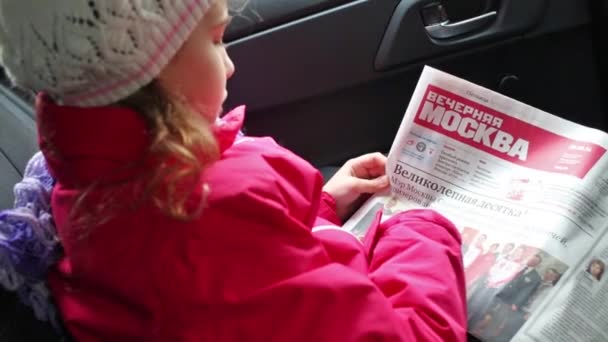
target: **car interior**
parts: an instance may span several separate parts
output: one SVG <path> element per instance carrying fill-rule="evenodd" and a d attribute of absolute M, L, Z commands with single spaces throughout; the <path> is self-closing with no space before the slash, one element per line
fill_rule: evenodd
<path fill-rule="evenodd" d="M 226 36 L 228 51 L 236 66 L 236 72 L 228 85 L 229 96 L 225 109 L 242 104 L 247 105 L 246 134 L 272 137 L 319 168 L 327 178 L 349 158 L 373 151 L 388 152 L 424 65 L 428 65 L 504 94 L 563 118 L 608 132 L 605 95 L 608 84 L 608 41 L 601 26 L 608 18 L 608 1 L 575 0 L 301 0 L 251 0 L 237 10 Z M 31 94 L 12 88 L 4 76 L 0 88 L 0 208 L 11 208 L 13 201 L 12 187 L 21 179 L 27 160 L 38 150 Z M 59 341 L 49 325 L 36 320 L 29 309 L 21 305 L 14 294 L 0 290 L 0 341 Z"/>

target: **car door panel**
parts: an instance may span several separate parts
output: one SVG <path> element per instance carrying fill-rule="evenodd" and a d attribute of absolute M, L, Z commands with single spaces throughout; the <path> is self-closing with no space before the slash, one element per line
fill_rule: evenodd
<path fill-rule="evenodd" d="M 378 45 L 384 34 L 386 25 L 398 1 L 394 0 L 372 1 L 361 0 L 356 1 L 229 43 L 229 52 L 236 65 L 237 71 L 229 83 L 229 93 L 234 95 L 229 98 L 229 104 L 234 104 L 234 100 L 248 105 L 251 111 L 322 94 L 356 83 L 369 80 L 376 76 L 373 70 L 373 63 Z"/>
<path fill-rule="evenodd" d="M 13 185 L 20 180 L 28 160 L 37 150 L 36 130 L 31 107 L 5 87 L 0 84 L 0 200 L 0 208 L 12 207 L 13 203 Z"/>
<path fill-rule="evenodd" d="M 309 15 L 342 5 L 354 0 L 281 0 L 277 1 L 255 0 L 229 0 L 233 19 L 225 36 L 225 40 L 230 41 L 240 38 L 305 17 Z"/>
<path fill-rule="evenodd" d="M 37 150 L 36 129 L 33 111 L 32 107 L 8 88 L 0 84 L 0 150 L 21 176 L 29 159 Z"/>
<path fill-rule="evenodd" d="M 400 7 L 414 6 L 421 10 L 429 1 L 370 0 L 350 2 L 295 21 L 230 42 L 229 51 L 237 66 L 237 72 L 229 84 L 230 96 L 228 106 L 244 103 L 249 106 L 247 124 L 248 133 L 271 135 L 317 165 L 337 163 L 351 156 L 373 150 L 386 151 L 391 143 L 423 65 L 428 64 L 522 100 L 532 105 L 572 120 L 601 129 L 605 128 L 604 107 L 594 55 L 589 9 L 585 3 L 573 0 L 555 1 L 534 1 L 532 17 L 518 23 L 514 15 L 528 13 L 507 1 L 497 2 L 497 11 L 501 16 L 485 30 L 439 42 L 429 37 L 417 10 L 409 22 L 398 27 L 418 27 L 418 37 L 409 44 L 407 38 L 392 45 L 398 61 L 385 68 L 378 68 L 378 56 L 391 23 Z M 399 60 L 412 50 L 416 58 Z M 452 0 L 447 7 L 458 3 Z"/>

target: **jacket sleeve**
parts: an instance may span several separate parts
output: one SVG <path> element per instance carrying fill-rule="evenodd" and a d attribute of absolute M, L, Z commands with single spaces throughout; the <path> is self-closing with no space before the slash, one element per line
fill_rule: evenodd
<path fill-rule="evenodd" d="M 396 215 L 382 224 L 372 228 L 366 239 L 370 261 L 370 278 L 386 297 L 405 328 L 408 340 L 441 341 L 466 341 L 466 299 L 464 275 L 461 256 L 460 235 L 452 223 L 434 211 L 426 210 L 415 210 Z"/>
<path fill-rule="evenodd" d="M 171 280 L 161 292 L 172 295 L 161 302 L 164 325 L 158 333 L 161 340 L 184 341 L 232 341 L 236 340 L 279 341 L 464 341 L 464 308 L 460 257 L 457 233 L 446 220 L 440 221 L 435 217 L 404 215 L 407 219 L 381 231 L 372 259 L 372 274 L 368 274 L 368 266 L 357 253 L 365 257 L 364 248 L 347 248 L 338 241 L 329 248 L 311 232 L 311 226 L 316 216 L 320 198 L 321 185 L 317 177 L 302 177 L 303 166 L 285 158 L 266 154 L 254 154 L 223 166 L 222 170 L 208 177 L 227 177 L 231 169 L 240 170 L 244 164 L 249 167 L 248 177 L 240 177 L 238 182 L 219 182 L 214 186 L 200 221 L 187 229 L 175 230 L 185 234 L 176 247 L 165 246 L 168 263 L 161 275 L 171 274 Z M 346 263 L 359 265 L 350 268 Z M 360 243 L 352 236 L 350 241 Z"/>
<path fill-rule="evenodd" d="M 336 212 L 336 202 L 334 198 L 330 194 L 326 192 L 322 192 L 319 207 L 318 216 L 338 226 L 342 226 L 342 221 L 339 217 Z"/>

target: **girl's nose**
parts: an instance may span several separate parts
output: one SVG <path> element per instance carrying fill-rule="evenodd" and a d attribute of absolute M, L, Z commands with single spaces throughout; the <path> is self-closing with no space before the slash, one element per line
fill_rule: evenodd
<path fill-rule="evenodd" d="M 229 56 L 227 52 L 225 52 L 225 59 L 224 61 L 226 69 L 226 78 L 229 79 L 232 77 L 235 71 L 235 67 L 233 62 Z"/>

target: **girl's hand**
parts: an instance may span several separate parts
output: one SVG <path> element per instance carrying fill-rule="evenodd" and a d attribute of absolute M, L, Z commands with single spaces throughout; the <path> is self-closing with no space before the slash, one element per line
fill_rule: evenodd
<path fill-rule="evenodd" d="M 371 153 L 347 161 L 341 169 L 328 181 L 323 190 L 333 196 L 336 201 L 336 211 L 338 216 L 343 220 L 349 217 L 353 213 L 356 208 L 357 200 L 364 194 L 373 194 L 387 189 L 389 185 L 389 181 L 386 175 L 385 167 L 387 158 L 380 153 Z"/>

